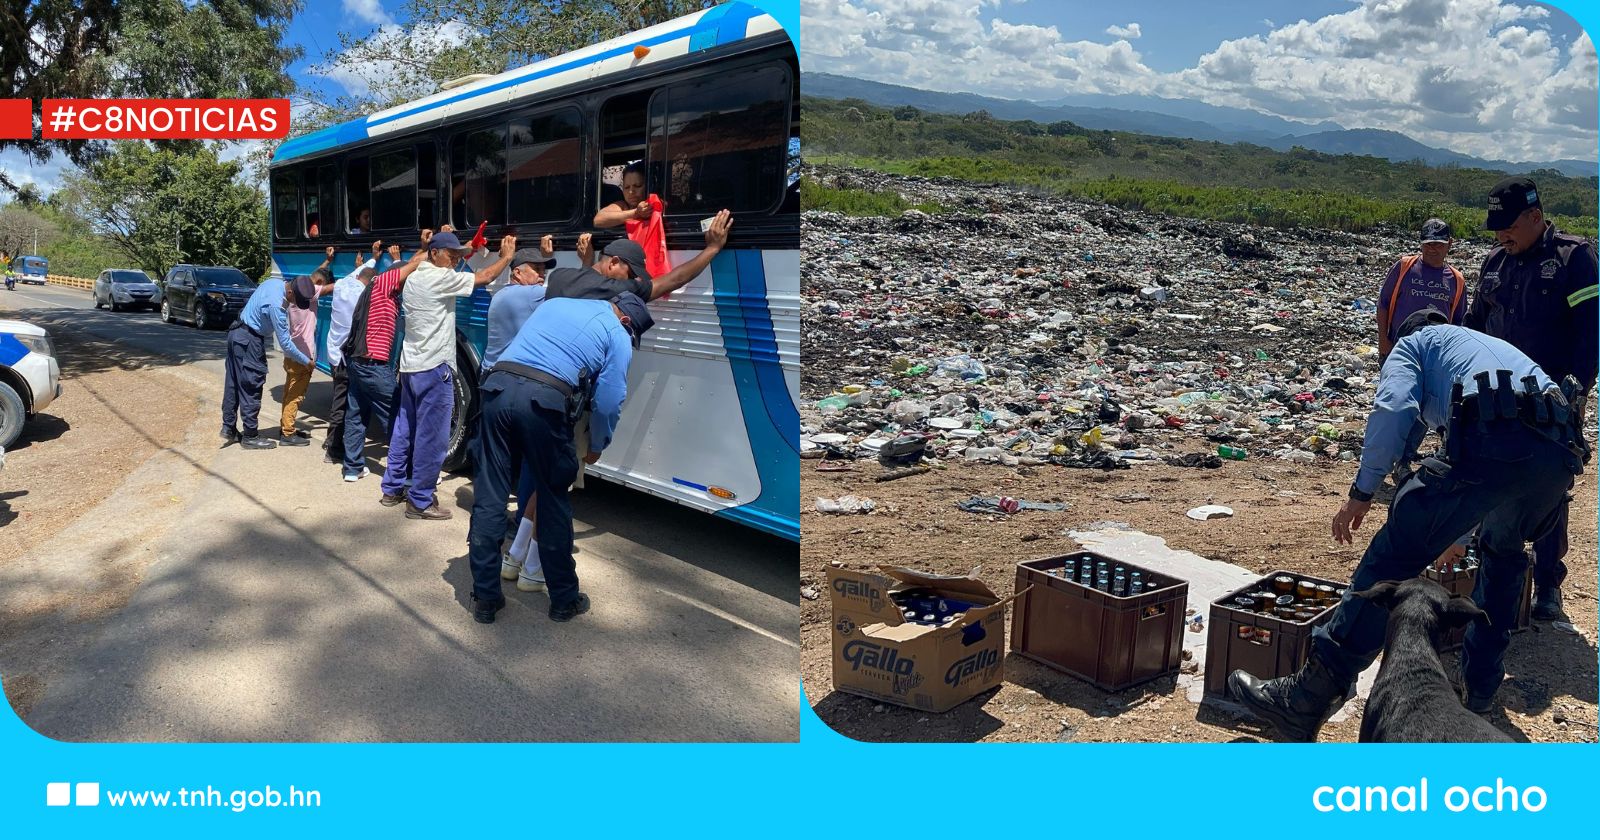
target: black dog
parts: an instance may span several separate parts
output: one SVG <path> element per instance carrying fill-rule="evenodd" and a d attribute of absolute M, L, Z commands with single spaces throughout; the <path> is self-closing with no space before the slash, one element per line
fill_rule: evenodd
<path fill-rule="evenodd" d="M 1441 585 L 1421 577 L 1402 582 L 1384 581 L 1357 595 L 1391 611 L 1381 667 L 1363 716 L 1360 742 L 1506 742 L 1512 739 L 1483 718 L 1465 708 L 1447 676 L 1437 652 L 1441 633 L 1477 620 L 1487 626 L 1488 616 L 1468 597 L 1449 594 Z"/>

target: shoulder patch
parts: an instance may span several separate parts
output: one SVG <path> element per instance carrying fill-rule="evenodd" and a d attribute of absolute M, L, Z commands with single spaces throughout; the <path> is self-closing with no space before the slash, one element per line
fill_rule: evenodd
<path fill-rule="evenodd" d="M 1544 261 L 1540 264 L 1540 275 L 1542 279 L 1551 279 L 1557 276 L 1561 269 L 1562 265 L 1559 259 L 1552 258 Z"/>

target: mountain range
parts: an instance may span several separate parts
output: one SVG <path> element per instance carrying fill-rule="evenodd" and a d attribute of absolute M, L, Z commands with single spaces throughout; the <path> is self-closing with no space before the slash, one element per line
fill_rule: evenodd
<path fill-rule="evenodd" d="M 1067 121 L 1086 128 L 1230 143 L 1251 143 L 1282 151 L 1299 147 L 1330 154 L 1370 155 L 1398 162 L 1420 160 L 1429 165 L 1449 165 L 1519 173 L 1551 168 L 1571 177 L 1596 176 L 1597 162 L 1566 159 L 1541 162 L 1516 162 L 1488 160 L 1423 144 L 1399 132 L 1377 129 L 1348 129 L 1331 122 L 1303 124 L 1255 111 L 1196 102 L 1135 95 L 1075 95 L 1044 102 L 1005 99 L 968 93 L 945 93 L 809 71 L 800 78 L 803 95 L 831 99 L 859 99 L 878 106 L 910 106 L 928 112 L 960 114 L 983 110 L 999 120 Z"/>

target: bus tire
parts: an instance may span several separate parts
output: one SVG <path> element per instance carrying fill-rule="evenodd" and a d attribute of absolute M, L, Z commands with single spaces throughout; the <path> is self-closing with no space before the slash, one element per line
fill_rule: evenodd
<path fill-rule="evenodd" d="M 473 467 L 472 442 L 476 429 L 479 411 L 478 396 L 478 361 L 471 352 L 458 343 L 456 366 L 456 375 L 454 379 L 455 405 L 452 417 L 448 450 L 442 469 L 447 472 L 470 473 Z"/>

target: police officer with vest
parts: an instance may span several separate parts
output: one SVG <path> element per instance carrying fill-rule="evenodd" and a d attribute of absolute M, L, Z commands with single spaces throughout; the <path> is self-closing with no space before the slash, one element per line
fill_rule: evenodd
<path fill-rule="evenodd" d="M 574 438 L 574 424 L 586 407 L 591 410 L 588 463 L 595 463 L 610 443 L 626 396 L 627 376 L 633 350 L 653 322 L 643 299 L 626 291 L 607 300 L 560 298 L 545 300 L 525 322 L 482 383 L 481 454 L 474 482 L 474 503 L 469 534 L 469 559 L 474 582 L 473 619 L 490 624 L 505 603 L 501 588 L 501 545 L 508 527 L 506 507 L 518 469 L 525 461 L 534 477 L 535 540 L 550 601 L 549 618 L 562 623 L 589 610 L 590 599 L 580 591 L 573 553 L 572 512 L 567 491 L 580 469 Z"/>
<path fill-rule="evenodd" d="M 1458 537 L 1478 525 L 1481 561 L 1472 598 L 1490 621 L 1467 629 L 1462 655 L 1466 707 L 1480 714 L 1488 711 L 1504 675 L 1503 659 L 1516 618 L 1528 563 L 1523 543 L 1543 536 L 1556 522 L 1565 494 L 1586 453 L 1572 399 L 1580 390 L 1570 377 L 1558 387 L 1527 356 L 1505 341 L 1447 323 L 1443 312 L 1427 307 L 1403 321 L 1397 344 L 1382 368 L 1374 408 L 1368 422 L 1360 467 L 1346 502 L 1331 523 L 1335 540 L 1348 544 L 1369 510 L 1373 494 L 1403 451 L 1408 433 L 1419 419 L 1443 433 L 1444 456 L 1429 458 L 1398 490 L 1385 525 L 1375 534 L 1355 572 L 1348 593 L 1327 623 L 1315 630 L 1307 663 L 1294 675 L 1263 681 L 1240 669 L 1228 676 L 1229 694 L 1290 740 L 1314 741 L 1322 725 L 1352 695 L 1357 676 L 1373 662 L 1384 643 L 1388 615 L 1385 609 L 1354 595 L 1379 582 L 1415 578 Z"/>
<path fill-rule="evenodd" d="M 1466 326 L 1508 341 L 1534 361 L 1554 381 L 1572 375 L 1584 389 L 1573 405 L 1580 413 L 1593 390 L 1600 361 L 1597 268 L 1594 246 L 1583 238 L 1562 233 L 1544 218 L 1536 184 L 1526 177 L 1508 177 L 1495 185 L 1489 195 L 1486 228 L 1494 232 L 1499 246 L 1490 252 L 1481 268 L 1479 289 L 1464 322 Z M 1567 502 L 1562 503 L 1556 527 L 1534 544 L 1535 619 L 1549 621 L 1561 617 L 1561 585 L 1568 571 L 1562 560 L 1567 550 Z"/>

